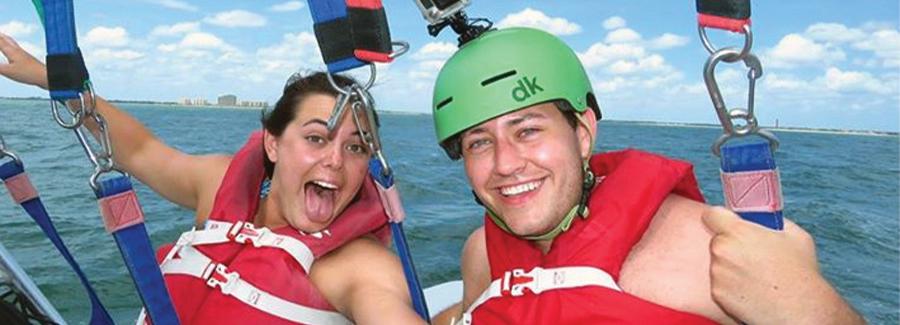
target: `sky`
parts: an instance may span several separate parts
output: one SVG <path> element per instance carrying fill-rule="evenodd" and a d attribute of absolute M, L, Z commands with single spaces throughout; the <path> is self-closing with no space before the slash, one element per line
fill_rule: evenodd
<path fill-rule="evenodd" d="M 214 102 L 218 95 L 235 94 L 239 100 L 276 101 L 287 78 L 294 72 L 324 69 L 312 30 L 313 24 L 306 1 L 267 0 L 215 1 L 159 0 L 77 0 L 75 4 L 78 37 L 96 92 L 105 98 L 165 101 L 202 97 Z M 756 87 L 755 112 L 761 125 L 805 127 L 893 131 L 900 129 L 900 5 L 897 0 L 795 0 L 791 1 L 754 1 L 752 11 L 754 41 L 753 52 L 761 59 L 764 72 Z M 466 10 L 470 17 L 488 17 L 499 27 L 528 26 L 540 28 L 559 36 L 573 48 L 586 67 L 605 119 L 697 123 L 718 123 L 701 75 L 707 55 L 698 38 L 694 1 L 640 0 L 545 1 L 474 0 Z M 412 0 L 384 0 L 393 39 L 410 42 L 410 51 L 390 64 L 378 66 L 378 81 L 373 91 L 380 110 L 430 113 L 432 87 L 437 73 L 456 48 L 455 35 L 449 29 L 434 39 L 426 33 L 426 24 Z M 0 31 L 14 37 L 23 47 L 40 58 L 44 56 L 43 31 L 30 0 L 0 2 Z M 717 69 L 717 79 L 729 107 L 746 107 L 747 81 L 745 68 L 740 64 L 726 64 Z M 45 92 L 0 79 L 0 96 L 46 96 Z M 744 38 L 724 32 L 709 31 L 715 44 L 740 45 Z M 354 71 L 359 78 L 367 78 L 367 71 Z"/>

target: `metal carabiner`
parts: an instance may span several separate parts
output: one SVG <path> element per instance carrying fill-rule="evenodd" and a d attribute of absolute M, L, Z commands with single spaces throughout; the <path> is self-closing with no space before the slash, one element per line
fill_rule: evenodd
<path fill-rule="evenodd" d="M 342 94 L 350 95 L 350 90 L 346 87 L 342 87 L 338 86 L 330 72 L 327 72 L 327 78 L 332 88 Z M 369 79 L 363 88 L 367 90 L 373 85 L 376 79 L 376 66 L 372 63 L 367 64 L 370 68 L 370 75 Z"/>
<path fill-rule="evenodd" d="M 704 80 L 711 100 L 715 109 L 720 122 L 726 134 L 735 133 L 739 135 L 745 135 L 754 132 L 758 127 L 753 113 L 755 90 L 755 80 L 762 76 L 762 67 L 757 57 L 751 53 L 743 58 L 743 62 L 751 70 L 748 72 L 749 86 L 747 105 L 748 109 L 733 109 L 729 110 L 724 100 L 715 78 L 715 68 L 720 61 L 726 61 L 738 58 L 741 53 L 735 48 L 725 48 L 717 51 L 709 57 L 704 66 Z M 746 120 L 747 124 L 742 126 L 735 126 L 732 120 L 738 118 Z"/>
<path fill-rule="evenodd" d="M 21 166 L 23 165 L 21 159 L 13 152 L 9 150 L 8 149 L 6 144 L 1 134 L 0 136 L 0 159 L 4 159 L 2 158 L 8 157 L 14 161 L 17 165 Z"/>
<path fill-rule="evenodd" d="M 753 37 L 750 25 L 744 25 L 743 28 L 744 40 L 744 44 L 742 49 L 740 53 L 737 57 L 733 58 L 730 57 L 723 59 L 727 62 L 731 63 L 743 59 L 749 55 L 752 47 L 753 41 Z M 702 25 L 698 25 L 698 28 L 702 44 L 711 55 L 720 50 L 714 46 L 706 33 L 706 28 Z"/>
<path fill-rule="evenodd" d="M 381 172 L 384 176 L 388 176 L 393 172 L 383 154 L 380 138 L 378 131 L 378 124 L 375 115 L 375 110 L 371 96 L 367 91 L 357 86 L 353 90 L 359 100 L 355 102 L 351 106 L 354 122 L 360 131 L 360 137 L 378 161 L 382 168 Z M 364 124 L 359 114 L 365 114 L 366 120 Z"/>
<path fill-rule="evenodd" d="M 350 86 L 345 90 L 339 91 L 336 101 L 335 105 L 329 118 L 326 125 L 329 135 L 335 130 L 346 109 L 346 107 L 352 96 L 350 92 Z"/>
<path fill-rule="evenodd" d="M 61 101 L 51 99 L 51 111 L 55 121 L 62 127 L 68 129 L 74 129 L 79 127 L 83 124 L 83 117 L 94 114 L 96 106 L 96 101 L 91 83 L 89 81 L 85 83 L 85 88 L 83 95 L 79 96 L 78 101 L 71 100 Z M 58 105 L 61 105 L 69 111 L 73 111 L 71 122 L 67 122 L 61 117 Z M 68 101 L 73 101 L 73 105 L 77 105 L 76 109 L 69 109 Z"/>
<path fill-rule="evenodd" d="M 389 56 L 389 58 L 394 59 L 403 55 L 409 50 L 410 46 L 408 42 L 402 41 L 396 41 L 391 43 L 393 47 L 394 46 L 398 46 L 400 50 L 394 50 Z"/>
<path fill-rule="evenodd" d="M 711 147 L 712 153 L 717 157 L 721 157 L 721 147 L 728 141 L 734 138 L 741 137 L 744 135 L 732 134 L 725 133 L 720 135 Z M 762 129 L 757 129 L 757 131 L 751 134 L 759 136 L 768 141 L 770 148 L 771 152 L 776 152 L 780 144 L 780 143 L 777 137 L 772 133 L 768 130 Z"/>

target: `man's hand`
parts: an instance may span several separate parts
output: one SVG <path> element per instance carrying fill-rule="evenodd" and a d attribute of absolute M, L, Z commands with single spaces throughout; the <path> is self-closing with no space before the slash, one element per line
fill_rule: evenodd
<path fill-rule="evenodd" d="M 703 217 L 703 222 L 714 235 L 710 243 L 711 264 L 710 271 L 712 297 L 725 311 L 745 322 L 763 324 L 839 324 L 864 323 L 863 319 L 845 302 L 821 275 L 817 263 L 815 245 L 812 237 L 796 224 L 785 218 L 784 231 L 775 231 L 741 219 L 738 215 L 722 207 L 714 207 L 707 210 Z"/>
<path fill-rule="evenodd" d="M 44 89 L 48 89 L 47 73 L 44 64 L 22 49 L 10 36 L 0 33 L 0 51 L 5 57 L 8 63 L 0 63 L 0 75 L 20 83 L 36 86 Z"/>

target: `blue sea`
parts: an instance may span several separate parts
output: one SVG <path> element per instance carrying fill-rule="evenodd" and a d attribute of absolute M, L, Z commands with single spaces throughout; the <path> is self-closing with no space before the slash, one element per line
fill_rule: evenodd
<path fill-rule="evenodd" d="M 785 214 L 815 236 L 822 272 L 871 324 L 897 324 L 900 320 L 898 229 L 898 182 L 900 178 L 900 142 L 897 135 L 878 136 L 805 132 L 776 132 L 782 143 L 776 157 L 780 166 L 786 203 Z M 71 131 L 64 130 L 52 122 L 48 102 L 0 100 L 0 131 L 10 148 L 20 154 L 58 229 L 118 323 L 132 324 L 141 305 L 113 240 L 103 229 L 88 181 L 92 169 Z M 459 278 L 459 252 L 468 234 L 482 223 L 482 212 L 474 202 L 460 163 L 450 161 L 435 143 L 430 116 L 382 113 L 382 134 L 387 157 L 394 167 L 409 218 L 405 226 L 421 282 L 428 286 Z M 260 111 L 247 110 L 125 104 L 120 105 L 154 131 L 166 143 L 190 154 L 233 153 L 252 131 L 259 128 Z M 89 304 L 76 278 L 40 230 L 4 193 L 0 197 L 0 239 L 69 322 L 75 325 L 88 322 Z M 633 147 L 692 161 L 703 191 L 711 203 L 718 204 L 722 201 L 716 160 L 708 148 L 721 131 L 711 127 L 665 126 L 631 122 L 601 121 L 597 151 L 607 151 Z M 139 183 L 137 187 L 154 247 L 170 241 L 192 226 L 193 213 L 166 201 Z"/>

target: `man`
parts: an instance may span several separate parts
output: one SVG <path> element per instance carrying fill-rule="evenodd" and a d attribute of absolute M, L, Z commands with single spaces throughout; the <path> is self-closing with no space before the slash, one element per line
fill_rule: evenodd
<path fill-rule="evenodd" d="M 789 220 L 783 232 L 774 232 L 743 221 L 729 211 L 705 205 L 689 164 L 634 150 L 591 156 L 600 111 L 585 72 L 574 52 L 555 36 L 534 29 L 512 28 L 488 32 L 463 46 L 444 66 L 435 84 L 434 115 L 437 138 L 452 159 L 462 158 L 472 190 L 486 210 L 485 226 L 472 233 L 465 245 L 462 258 L 463 302 L 442 315 L 457 315 L 463 323 L 543 323 L 738 323 L 774 323 L 843 324 L 864 322 L 818 272 L 812 238 Z"/>

